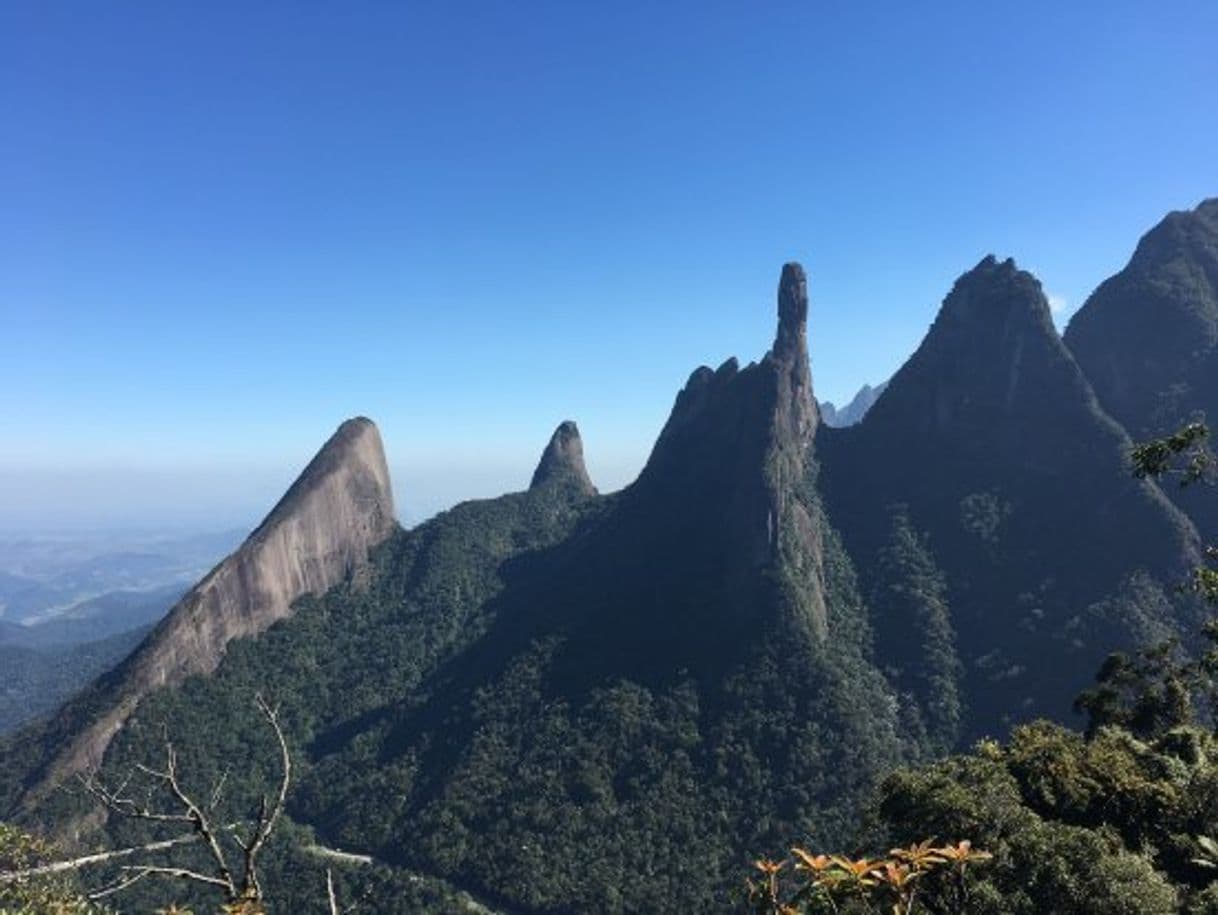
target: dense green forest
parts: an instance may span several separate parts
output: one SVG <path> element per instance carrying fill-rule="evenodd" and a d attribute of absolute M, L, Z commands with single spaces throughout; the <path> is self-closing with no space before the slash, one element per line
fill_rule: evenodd
<path fill-rule="evenodd" d="M 99 640 L 70 645 L 33 646 L 0 644 L 0 669 L 5 673 L 0 684 L 0 735 L 29 720 L 50 712 L 91 681 L 116 665 L 146 636 L 151 627 L 144 626 Z"/>

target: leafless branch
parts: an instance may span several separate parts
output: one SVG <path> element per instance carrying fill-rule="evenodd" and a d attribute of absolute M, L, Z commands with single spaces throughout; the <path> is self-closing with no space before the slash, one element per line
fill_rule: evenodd
<path fill-rule="evenodd" d="M 241 891 L 244 896 L 260 898 L 262 894 L 257 872 L 257 857 L 272 833 L 284 810 L 291 780 L 291 758 L 286 739 L 278 719 L 278 708 L 271 707 L 259 693 L 255 699 L 257 706 L 269 723 L 277 741 L 280 750 L 282 774 L 278 792 L 273 805 L 268 805 L 266 798 L 262 799 L 254 830 L 248 841 L 241 843 L 245 854 Z"/>
<path fill-rule="evenodd" d="M 236 898 L 238 894 L 235 882 L 217 833 L 212 826 L 207 814 L 184 789 L 180 783 L 176 749 L 171 741 L 165 740 L 166 763 L 161 771 L 139 763 L 133 769 L 151 780 L 152 785 L 159 783 L 165 787 L 181 809 L 170 812 L 154 809 L 151 802 L 152 790 L 150 786 L 143 803 L 138 803 L 125 793 L 134 776 L 129 775 L 116 790 L 108 790 L 94 773 L 81 780 L 87 791 L 113 813 L 128 818 L 152 822 L 172 822 L 189 824 L 204 843 L 215 865 L 217 876 L 204 882 L 223 887 L 230 898 Z M 222 777 L 210 796 L 217 798 L 224 779 Z"/>
<path fill-rule="evenodd" d="M 258 859 L 284 813 L 292 776 L 291 757 L 287 741 L 280 724 L 278 710 L 258 694 L 256 704 L 274 734 L 279 749 L 282 774 L 273 800 L 262 798 L 251 830 L 243 836 L 236 823 L 216 829 L 211 819 L 219 806 L 228 775 L 226 771 L 212 787 L 206 806 L 200 805 L 181 783 L 177 751 L 166 735 L 164 768 L 160 769 L 138 763 L 116 788 L 108 788 L 96 773 L 79 777 L 84 789 L 112 815 L 154 823 L 182 823 L 192 827 L 189 835 L 117 851 L 91 855 L 8 874 L 0 873 L 0 882 L 57 873 L 138 854 L 155 852 L 190 842 L 202 842 L 215 868 L 211 873 L 180 867 L 143 862 L 120 867 L 121 876 L 109 885 L 94 891 L 89 898 L 100 898 L 116 893 L 153 874 L 200 883 L 222 890 L 227 902 L 259 901 L 264 897 L 258 871 Z M 242 857 L 239 882 L 228 861 L 224 845 L 230 841 L 241 849 Z M 328 873 L 327 884 L 332 910 L 337 912 L 332 877 Z M 155 804 L 158 788 L 172 798 L 171 804 Z M 131 788 L 137 777 L 148 786 L 145 792 Z"/>
<path fill-rule="evenodd" d="M 0 872 L 0 884 L 72 871 L 141 853 L 149 854 L 192 843 L 199 841 L 200 837 L 197 833 L 191 833 L 186 835 L 127 848 L 92 854 L 15 871 Z"/>
<path fill-rule="evenodd" d="M 87 893 L 87 898 L 91 901 L 96 901 L 108 897 L 128 888 L 149 875 L 145 873 L 137 873 L 130 876 L 124 876 L 109 884 Z"/>
<path fill-rule="evenodd" d="M 141 879 L 146 876 L 155 874 L 188 880 L 218 887 L 228 893 L 229 885 L 226 880 L 184 868 L 168 866 L 145 865 L 122 866 L 122 871 L 138 875 L 135 879 Z"/>
<path fill-rule="evenodd" d="M 340 911 L 338 905 L 333 881 L 332 870 L 328 867 L 326 872 L 327 888 L 327 896 L 330 915 L 340 915 Z"/>

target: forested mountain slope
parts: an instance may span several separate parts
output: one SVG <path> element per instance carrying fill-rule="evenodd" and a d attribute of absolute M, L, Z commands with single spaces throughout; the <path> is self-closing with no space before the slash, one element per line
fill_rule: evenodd
<path fill-rule="evenodd" d="M 637 482 L 618 495 L 597 497 L 587 477 L 575 425 L 563 424 L 548 447 L 529 491 L 458 507 L 411 531 L 399 531 L 378 549 L 364 587 L 347 584 L 298 604 L 296 613 L 257 639 L 233 642 L 216 672 L 146 698 L 105 755 L 111 773 L 158 752 L 163 721 L 203 777 L 233 765 L 259 770 L 260 726 L 250 698 L 259 691 L 281 701 L 300 772 L 289 813 L 328 843 L 443 878 L 521 911 L 721 910 L 747 857 L 799 833 L 844 842 L 858 805 L 890 766 L 923 750 L 919 735 L 902 734 L 892 692 L 870 661 L 870 634 L 850 564 L 819 506 L 812 443 L 817 422 L 806 347 L 807 295 L 803 271 L 791 264 L 782 273 L 776 343 L 760 363 L 694 371 Z M 74 819 L 78 801 L 58 795 L 42 804 L 39 817 Z M 9 754 L 38 744 L 28 733 Z"/>
<path fill-rule="evenodd" d="M 1123 424 L 1135 439 L 1142 440 L 1169 434 L 1187 422 L 1199 419 L 1218 424 L 1218 198 L 1213 198 L 1190 211 L 1172 212 L 1141 239 L 1127 267 L 1100 285 L 1071 320 L 1063 338 L 1092 383 L 1104 408 Z M 1218 537 L 1218 490 L 1195 488 L 1185 494 L 1169 487 L 1168 492 L 1197 522 L 1203 536 Z"/>
<path fill-rule="evenodd" d="M 1170 634 L 1190 621 L 1188 605 L 1173 590 L 1197 556 L 1196 531 L 1153 484 L 1131 478 L 1128 435 L 1103 410 L 1075 361 L 1057 336 L 1040 283 L 1013 264 L 988 257 L 958 280 L 923 342 L 859 426 L 824 430 L 818 440 L 827 504 L 866 583 L 876 630 L 907 632 L 915 625 L 914 610 L 945 601 L 948 616 L 939 622 L 938 657 L 952 645 L 959 660 L 966 735 L 1001 733 L 1012 722 L 1042 715 L 1068 721 L 1071 702 L 1109 652 Z M 941 581 L 943 593 L 922 589 L 932 599 L 909 602 L 888 577 L 904 560 L 922 566 L 929 582 Z M 897 636 L 879 662 L 907 679 L 925 669 L 908 640 Z"/>

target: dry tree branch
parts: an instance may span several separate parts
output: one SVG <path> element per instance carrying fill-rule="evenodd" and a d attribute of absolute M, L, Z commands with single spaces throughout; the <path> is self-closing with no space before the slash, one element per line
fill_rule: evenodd
<path fill-rule="evenodd" d="M 269 838 L 283 813 L 291 781 L 291 757 L 286 738 L 280 725 L 278 717 L 278 709 L 269 705 L 260 693 L 254 700 L 272 728 L 280 750 L 282 774 L 278 792 L 273 805 L 269 807 L 265 795 L 261 802 L 254 831 L 247 843 L 238 840 L 245 854 L 241 891 L 244 898 L 261 898 L 262 894 L 257 872 L 257 857 Z"/>
<path fill-rule="evenodd" d="M 330 915 L 340 915 L 338 904 L 333 881 L 332 869 L 327 868 L 326 874 L 327 886 L 327 897 Z"/>
<path fill-rule="evenodd" d="M 123 794 L 133 778 L 130 774 L 117 789 L 107 790 L 94 774 L 81 780 L 87 791 L 113 813 L 127 818 L 152 822 L 178 822 L 190 824 L 199 840 L 203 841 L 215 865 L 218 876 L 201 882 L 222 887 L 229 898 L 237 898 L 237 888 L 217 834 L 205 812 L 182 787 L 178 775 L 177 753 L 171 741 L 166 740 L 166 768 L 159 770 L 138 763 L 133 769 L 167 788 L 175 800 L 182 807 L 182 812 L 164 812 L 151 808 L 151 787 L 142 805 Z M 217 797 L 223 778 L 212 791 L 212 798 Z"/>
<path fill-rule="evenodd" d="M 72 871 L 141 853 L 152 853 L 199 841 L 200 837 L 197 833 L 191 833 L 186 835 L 132 847 L 87 855 L 15 871 L 0 872 L 0 884 Z"/>
<path fill-rule="evenodd" d="M 192 827 L 189 835 L 111 852 L 101 853 L 7 874 L 0 872 L 0 883 L 75 869 L 141 853 L 149 853 L 192 842 L 203 842 L 215 867 L 212 874 L 186 868 L 148 863 L 121 866 L 122 877 L 89 895 L 96 899 L 118 892 L 151 875 L 174 877 L 222 889 L 227 902 L 261 902 L 263 894 L 258 872 L 258 858 L 284 813 L 292 775 L 291 756 L 287 740 L 279 721 L 279 711 L 258 694 L 255 701 L 274 734 L 279 749 L 282 774 L 273 802 L 263 795 L 251 832 L 243 839 L 235 823 L 216 829 L 210 818 L 219 805 L 228 775 L 227 771 L 214 783 L 205 808 L 180 783 L 177 751 L 171 741 L 165 740 L 166 760 L 163 770 L 138 763 L 116 788 L 107 788 L 95 772 L 79 778 L 85 790 L 109 812 L 120 817 L 154 823 L 184 823 Z M 223 840 L 225 835 L 243 851 L 240 882 L 228 862 Z M 132 796 L 129 788 L 138 773 L 150 783 L 141 801 Z M 174 804 L 167 810 L 153 805 L 153 795 L 158 785 L 172 797 Z M 328 877 L 329 897 L 333 900 L 332 878 Z"/>

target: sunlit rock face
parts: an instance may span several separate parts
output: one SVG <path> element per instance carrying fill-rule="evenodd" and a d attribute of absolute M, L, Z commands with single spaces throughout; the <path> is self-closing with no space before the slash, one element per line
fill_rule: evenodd
<path fill-rule="evenodd" d="M 50 764 L 34 794 L 99 763 L 109 743 L 142 698 L 154 689 L 179 683 L 189 676 L 214 672 L 231 640 L 258 634 L 291 614 L 293 602 L 307 594 L 322 594 L 335 585 L 358 576 L 368 558 L 369 550 L 388 536 L 396 526 L 390 480 L 380 435 L 374 423 L 362 417 L 343 422 L 256 530 L 179 601 L 130 658 L 99 684 L 101 713 L 78 733 Z"/>

